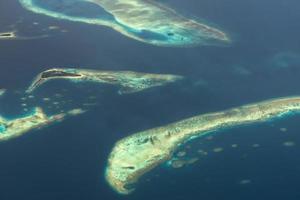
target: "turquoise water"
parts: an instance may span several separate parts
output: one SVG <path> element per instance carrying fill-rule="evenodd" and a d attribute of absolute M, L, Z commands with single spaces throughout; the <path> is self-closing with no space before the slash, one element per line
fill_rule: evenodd
<path fill-rule="evenodd" d="M 1 125 L 0 128 L 0 133 L 2 133 L 6 130 L 5 126 Z"/>

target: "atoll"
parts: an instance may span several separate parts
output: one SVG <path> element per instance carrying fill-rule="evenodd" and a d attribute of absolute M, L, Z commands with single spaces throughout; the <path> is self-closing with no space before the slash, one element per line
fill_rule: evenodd
<path fill-rule="evenodd" d="M 179 14 L 174 10 L 164 5 L 160 2 L 152 0 L 76 0 L 72 1 L 64 0 L 19 0 L 22 6 L 26 9 L 39 14 L 43 14 L 55 18 L 97 25 L 101 25 L 110 27 L 119 32 L 133 39 L 151 44 L 162 46 L 172 46 L 207 45 L 231 42 L 226 34 L 216 28 L 192 19 L 189 19 Z"/>
<path fill-rule="evenodd" d="M 125 94 L 137 92 L 153 87 L 159 86 L 176 81 L 182 79 L 182 76 L 163 74 L 156 74 L 142 73 L 130 71 L 112 71 L 90 70 L 85 69 L 65 68 L 53 68 L 40 73 L 34 80 L 26 92 L 29 93 L 34 91 L 38 87 L 42 84 L 50 80 L 57 79 L 63 79 L 70 80 L 76 82 L 92 82 L 110 84 L 120 86 L 119 94 Z"/>
<path fill-rule="evenodd" d="M 191 139 L 197 138 L 222 129 L 229 128 L 252 123 L 264 122 L 270 120 L 300 111 L 300 97 L 285 97 L 242 106 L 219 112 L 204 114 L 164 126 L 156 128 L 133 134 L 117 142 L 109 156 L 106 172 L 106 180 L 118 193 L 127 194 L 131 193 L 134 189 L 133 185 L 137 182 L 140 177 L 162 163 L 171 160 L 176 149 Z M 176 165 L 177 167 L 182 165 Z"/>
<path fill-rule="evenodd" d="M 77 109 L 71 110 L 67 112 L 49 116 L 45 114 L 41 108 L 37 107 L 35 108 L 34 108 L 32 112 L 24 116 L 18 117 L 14 119 L 9 119 L 5 118 L 2 116 L 0 116 L 0 141 L 3 141 L 18 137 L 32 130 L 41 128 L 46 126 L 55 122 L 58 122 L 62 120 L 67 116 L 72 116 L 80 114 L 86 111 L 79 109 Z"/>

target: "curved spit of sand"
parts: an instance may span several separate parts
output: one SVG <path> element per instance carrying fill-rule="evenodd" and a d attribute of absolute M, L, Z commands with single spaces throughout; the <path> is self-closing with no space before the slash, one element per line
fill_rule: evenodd
<path fill-rule="evenodd" d="M 120 86 L 119 94 L 125 94 L 137 92 L 153 87 L 160 86 L 182 79 L 181 76 L 165 74 L 155 74 L 143 73 L 128 71 L 112 71 L 90 70 L 85 69 L 65 68 L 54 68 L 45 71 L 39 74 L 34 80 L 26 92 L 29 93 L 33 92 L 34 90 L 42 84 L 50 80 L 57 79 L 63 79 L 70 80 L 76 82 L 92 82 L 116 85 Z"/>
<path fill-rule="evenodd" d="M 160 164 L 165 162 L 171 158 L 174 151 L 181 145 L 189 140 L 226 128 L 235 127 L 239 125 L 262 122 L 287 115 L 296 112 L 300 112 L 300 97 L 293 97 L 279 98 L 234 108 L 220 112 L 205 114 L 194 117 L 164 126 L 136 133 L 117 142 L 109 156 L 106 172 L 106 179 L 111 186 L 118 192 L 122 194 L 130 194 L 134 189 L 133 184 L 137 182 L 140 177 Z"/>
<path fill-rule="evenodd" d="M 231 42 L 225 33 L 218 29 L 195 20 L 186 18 L 170 8 L 157 1 L 151 0 L 76 0 L 72 1 L 60 0 L 19 0 L 22 6 L 28 10 L 39 14 L 43 14 L 55 18 L 91 24 L 107 26 L 133 39 L 151 44 L 162 46 L 173 46 L 206 45 Z"/>
<path fill-rule="evenodd" d="M 46 115 L 41 108 L 37 107 L 35 108 L 34 108 L 32 112 L 27 114 L 28 115 L 18 117 L 14 119 L 7 119 L 0 115 L 0 141 L 3 141 L 18 137 L 32 130 L 41 128 L 46 126 L 55 122 L 58 122 L 64 119 L 65 117 L 73 115 L 77 115 L 83 113 L 84 111 L 80 109 L 77 109 L 71 110 L 67 112 L 49 116 Z"/>

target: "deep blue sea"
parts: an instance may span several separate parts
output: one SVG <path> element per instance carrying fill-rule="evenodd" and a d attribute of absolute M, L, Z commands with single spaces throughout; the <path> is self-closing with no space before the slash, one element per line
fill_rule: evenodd
<path fill-rule="evenodd" d="M 105 181 L 104 173 L 108 156 L 116 141 L 133 133 L 204 113 L 218 111 L 232 107 L 277 97 L 300 95 L 300 2 L 296 0 L 184 0 L 168 0 L 162 1 L 189 18 L 204 19 L 230 34 L 233 42 L 230 46 L 203 46 L 186 48 L 164 47 L 154 46 L 131 39 L 107 27 L 91 25 L 60 20 L 32 13 L 22 8 L 16 0 L 0 0 L 0 33 L 16 28 L 22 36 L 40 36 L 49 32 L 49 37 L 34 39 L 10 40 L 0 40 L 0 88 L 7 88 L 7 94 L 0 98 L 0 115 L 8 117 L 16 117 L 25 113 L 22 97 L 24 91 L 39 72 L 54 67 L 65 67 L 107 70 L 128 70 L 152 73 L 166 73 L 182 75 L 186 77 L 183 81 L 127 95 L 118 95 L 116 87 L 91 84 L 74 84 L 63 81 L 52 82 L 38 89 L 32 99 L 25 100 L 26 108 L 40 106 L 50 113 L 63 109 L 67 110 L 81 106 L 85 103 L 93 104 L 85 114 L 69 118 L 64 121 L 39 130 L 35 130 L 18 138 L 0 143 L 0 200 L 163 200 L 269 200 L 300 200 L 300 169 L 300 114 L 279 120 L 261 124 L 249 125 L 217 132 L 210 137 L 197 139 L 184 147 L 189 155 L 195 155 L 199 149 L 208 152 L 206 156 L 198 155 L 199 159 L 196 163 L 179 169 L 163 166 L 155 169 L 140 180 L 134 193 L 127 196 L 118 195 Z M 57 26 L 59 30 L 46 30 L 50 26 Z M 46 96 L 52 99 L 50 103 L 43 101 Z M 59 102 L 58 106 L 48 105 L 54 102 Z"/>

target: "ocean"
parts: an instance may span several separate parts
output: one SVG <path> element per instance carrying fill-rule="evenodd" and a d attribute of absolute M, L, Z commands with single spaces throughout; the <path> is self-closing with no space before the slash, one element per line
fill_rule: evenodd
<path fill-rule="evenodd" d="M 278 0 L 250 1 L 222 0 L 167 0 L 163 2 L 182 14 L 191 18 L 207 20 L 229 34 L 233 44 L 221 46 L 173 47 L 162 47 L 148 44 L 127 37 L 107 27 L 60 20 L 32 13 L 21 7 L 17 0 L 0 0 L 0 32 L 8 31 L 14 24 L 22 37 L 40 36 L 47 32 L 44 27 L 54 26 L 60 29 L 51 31 L 49 37 L 14 40 L 0 40 L 0 88 L 6 88 L 7 92 L 0 100 L 0 114 L 11 118 L 26 114 L 24 107 L 30 109 L 36 106 L 41 106 L 49 113 L 76 108 L 88 103 L 87 112 L 39 130 L 35 130 L 20 137 L 0 143 L 0 200 L 70 200 L 121 200 L 192 200 L 196 199 L 215 200 L 252 200 L 281 199 L 298 200 L 300 196 L 298 186 L 300 179 L 300 160 L 298 154 L 300 150 L 299 115 L 265 123 L 249 125 L 218 131 L 210 137 L 200 138 L 190 142 L 182 147 L 188 156 L 200 158 L 196 163 L 177 169 L 163 165 L 146 174 L 137 184 L 136 191 L 129 195 L 119 195 L 107 183 L 104 176 L 108 156 L 115 143 L 122 138 L 137 132 L 163 125 L 200 114 L 218 111 L 241 105 L 278 97 L 299 95 L 300 73 L 300 23 L 300 3 L 295 0 L 282 1 Z M 115 86 L 104 85 L 100 86 L 92 83 L 74 84 L 64 81 L 50 82 L 39 88 L 31 99 L 22 100 L 24 90 L 28 87 L 35 76 L 42 71 L 54 67 L 62 67 L 107 70 L 128 70 L 149 73 L 175 74 L 185 76 L 184 80 L 161 87 L 157 87 L 133 94 L 119 95 Z M 50 103 L 42 100 L 48 97 L 52 99 Z M 207 155 L 199 155 L 199 150 L 205 151 Z M 53 101 L 58 102 L 59 106 L 52 106 Z"/>

